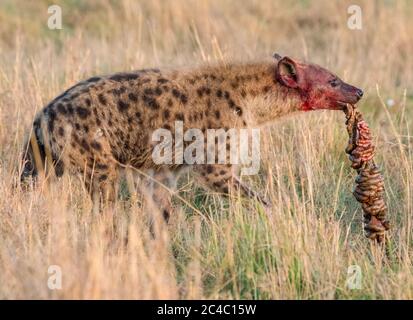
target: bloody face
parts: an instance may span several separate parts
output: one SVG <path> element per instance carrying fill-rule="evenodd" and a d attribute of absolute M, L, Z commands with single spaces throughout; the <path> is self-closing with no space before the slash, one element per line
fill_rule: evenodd
<path fill-rule="evenodd" d="M 303 63 L 295 61 L 287 57 L 278 60 L 276 71 L 276 78 L 279 83 L 290 88 L 297 90 L 302 100 L 301 110 L 305 111 L 321 109 L 342 110 L 346 104 L 354 104 L 358 102 L 363 95 L 363 91 L 360 89 L 346 83 L 329 71 L 317 65 Z"/>

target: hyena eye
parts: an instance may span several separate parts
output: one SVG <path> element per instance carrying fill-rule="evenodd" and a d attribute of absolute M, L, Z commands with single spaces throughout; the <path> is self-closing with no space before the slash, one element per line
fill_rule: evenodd
<path fill-rule="evenodd" d="M 339 85 L 339 80 L 336 78 L 335 78 L 331 80 L 330 79 L 329 84 L 332 86 L 330 87 L 335 87 Z"/>

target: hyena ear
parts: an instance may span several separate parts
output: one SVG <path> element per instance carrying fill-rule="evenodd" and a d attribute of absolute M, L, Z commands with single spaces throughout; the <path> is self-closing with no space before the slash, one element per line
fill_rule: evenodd
<path fill-rule="evenodd" d="M 291 88 L 297 88 L 298 86 L 299 79 L 297 66 L 295 62 L 290 58 L 288 57 L 284 57 L 278 61 L 276 72 L 276 75 L 279 82 L 284 85 Z"/>

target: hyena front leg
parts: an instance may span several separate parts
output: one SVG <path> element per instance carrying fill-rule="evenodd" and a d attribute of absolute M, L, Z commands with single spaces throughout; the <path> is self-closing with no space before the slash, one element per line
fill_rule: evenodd
<path fill-rule="evenodd" d="M 271 205 L 267 199 L 256 192 L 247 185 L 240 180 L 236 173 L 237 169 L 236 166 L 225 164 L 209 164 L 207 165 L 202 165 L 196 166 L 195 171 L 199 176 L 200 180 L 202 184 L 210 189 L 223 194 L 227 195 L 234 191 L 240 192 L 242 197 L 247 197 L 252 199 L 256 199 L 264 205 L 268 207 Z"/>
<path fill-rule="evenodd" d="M 118 187 L 119 173 L 118 169 L 114 163 L 106 163 L 104 164 L 95 162 L 86 172 L 84 176 L 85 180 L 85 186 L 91 196 L 93 202 L 94 212 L 100 212 L 104 208 L 113 208 L 117 197 Z"/>

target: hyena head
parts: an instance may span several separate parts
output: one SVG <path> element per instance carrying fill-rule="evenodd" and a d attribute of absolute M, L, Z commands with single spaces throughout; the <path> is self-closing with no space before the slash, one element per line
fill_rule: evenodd
<path fill-rule="evenodd" d="M 276 78 L 279 83 L 298 92 L 302 103 L 299 109 L 305 111 L 321 109 L 342 110 L 346 104 L 354 104 L 358 102 L 363 95 L 363 90 L 346 83 L 334 74 L 318 65 L 300 62 L 287 57 L 282 58 L 276 54 L 273 56 L 278 60 L 276 70 Z"/>

